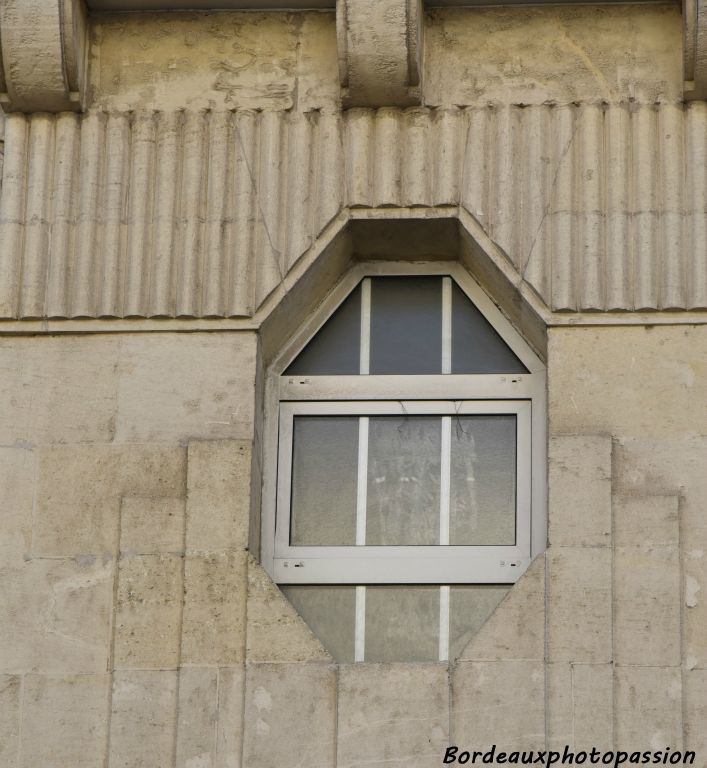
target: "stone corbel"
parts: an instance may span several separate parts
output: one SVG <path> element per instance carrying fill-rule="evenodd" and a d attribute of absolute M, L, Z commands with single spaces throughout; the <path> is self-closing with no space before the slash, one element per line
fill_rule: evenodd
<path fill-rule="evenodd" d="M 29 112 L 41 111 L 54 112 L 70 110 L 76 111 L 83 109 L 87 63 L 87 18 L 83 0 L 0 0 L 0 104 L 6 112 L 18 111 Z"/>
<path fill-rule="evenodd" d="M 409 106 L 421 104 L 423 7 L 421 0 L 337 0 L 337 25 L 339 72 L 344 106 L 351 107 Z"/>
<path fill-rule="evenodd" d="M 683 43 L 684 79 L 684 96 L 685 100 L 707 99 L 707 0 L 683 0 L 683 25 L 684 39 Z"/>

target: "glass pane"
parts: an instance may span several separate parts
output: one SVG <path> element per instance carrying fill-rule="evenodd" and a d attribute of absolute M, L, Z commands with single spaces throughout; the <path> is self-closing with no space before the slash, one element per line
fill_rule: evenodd
<path fill-rule="evenodd" d="M 439 586 L 402 586 L 372 586 L 366 588 L 365 661 L 374 662 L 407 661 L 433 661 L 439 659 Z"/>
<path fill-rule="evenodd" d="M 371 315 L 370 374 L 441 374 L 442 298 L 442 277 L 391 277 L 371 279 Z"/>
<path fill-rule="evenodd" d="M 439 543 L 441 420 L 438 416 L 401 416 L 370 417 L 369 432 L 366 532 L 366 545 L 430 545 Z"/>
<path fill-rule="evenodd" d="M 452 374 L 528 373 L 526 368 L 476 307 L 457 285 L 453 283 L 452 302 Z"/>
<path fill-rule="evenodd" d="M 336 661 L 349 662 L 354 661 L 355 615 L 355 587 L 351 586 L 288 585 L 280 587 L 285 595 Z"/>
<path fill-rule="evenodd" d="M 450 600 L 449 657 L 450 661 L 458 658 L 468 643 L 490 616 L 511 587 L 507 585 L 459 585 L 450 587 Z"/>
<path fill-rule="evenodd" d="M 360 373 L 360 337 L 361 289 L 359 285 L 347 298 L 286 370 L 284 375 L 354 375 Z"/>
<path fill-rule="evenodd" d="M 294 418 L 294 433 L 292 471 L 291 525 L 291 545 L 354 545 L 356 528 L 356 501 L 359 419 L 354 416 L 299 416 Z"/>
<path fill-rule="evenodd" d="M 516 477 L 516 415 L 474 415 L 451 418 L 451 476 L 450 545 L 515 545 Z"/>

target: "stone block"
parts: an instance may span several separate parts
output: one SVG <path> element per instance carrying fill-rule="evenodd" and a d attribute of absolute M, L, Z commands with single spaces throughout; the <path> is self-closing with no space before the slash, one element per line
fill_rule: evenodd
<path fill-rule="evenodd" d="M 247 578 L 247 552 L 229 552 L 206 555 L 187 555 L 185 566 L 184 601 L 182 632 L 182 663 L 198 665 L 210 664 L 228 666 L 244 661 L 245 651 Z"/>
<path fill-rule="evenodd" d="M 689 549 L 683 555 L 684 580 L 682 597 L 684 604 L 682 617 L 685 640 L 685 663 L 689 668 L 694 667 L 707 668 L 707 633 L 705 629 L 707 625 L 707 552 L 701 549 Z"/>
<path fill-rule="evenodd" d="M 549 749 L 562 750 L 566 744 L 572 747 L 574 743 L 573 732 L 574 725 L 573 714 L 572 666 L 569 662 L 560 662 L 546 664 L 546 680 L 547 698 L 546 709 L 547 731 L 547 745 Z"/>
<path fill-rule="evenodd" d="M 547 700 L 548 748 L 562 750 L 566 744 L 575 751 L 589 751 L 593 747 L 609 750 L 613 747 L 613 668 L 611 664 L 573 664 L 562 662 L 547 665 Z"/>
<path fill-rule="evenodd" d="M 121 366 L 115 441 L 184 441 L 195 438 L 214 439 L 252 439 L 256 350 L 256 333 L 246 332 L 234 334 L 195 333 L 191 334 L 131 334 L 122 339 Z"/>
<path fill-rule="evenodd" d="M 615 549 L 614 560 L 614 659 L 619 664 L 632 664 L 650 666 L 679 666 L 681 657 L 681 584 L 679 552 L 676 546 L 668 547 L 654 547 L 622 546 Z"/>
<path fill-rule="evenodd" d="M 589 750 L 593 747 L 606 750 L 613 749 L 613 722 L 614 718 L 613 695 L 613 664 L 572 664 L 572 706 L 574 744 L 575 750 Z"/>
<path fill-rule="evenodd" d="M 324 663 L 266 664 L 246 664 L 245 714 L 244 732 L 243 768 L 280 768 L 284 765 L 297 765 L 321 768 L 334 768 L 336 758 L 336 668 Z"/>
<path fill-rule="evenodd" d="M 67 336 L 40 336 L 0 338 L 0 444 L 7 445 L 22 442 L 33 444 L 88 442 L 109 442 L 114 436 L 118 380 L 116 369 L 121 342 L 118 337 L 101 335 Z"/>
<path fill-rule="evenodd" d="M 2 514 L 0 514 L 0 562 L 6 565 L 20 565 L 31 550 L 33 504 L 35 489 L 36 452 L 27 448 L 17 447 L 0 447 L 0 492 L 2 496 Z"/>
<path fill-rule="evenodd" d="M 187 533 L 186 543 L 189 550 L 246 549 L 248 545 L 251 479 L 251 441 L 218 440 L 214 441 L 190 441 L 188 450 Z"/>
<path fill-rule="evenodd" d="M 630 497 L 616 496 L 613 503 L 614 517 L 614 547 L 640 547 L 645 550 L 657 547 L 677 547 L 679 543 L 679 528 L 678 511 L 679 497 L 675 495 L 663 496 L 650 496 Z"/>
<path fill-rule="evenodd" d="M 121 500 L 120 519 L 120 552 L 136 554 L 159 554 L 184 552 L 185 510 L 185 499 L 177 497 L 125 496 Z"/>
<path fill-rule="evenodd" d="M 177 695 L 177 673 L 170 671 L 120 671 L 114 673 L 111 706 L 110 736 L 108 762 L 108 768 L 171 768 L 174 764 L 174 753 Z"/>
<path fill-rule="evenodd" d="M 701 768 L 707 763 L 707 729 L 705 725 L 707 721 L 707 670 L 703 669 L 687 670 L 684 677 L 685 693 L 685 741 L 684 748 L 695 751 L 697 755 L 696 764 Z"/>
<path fill-rule="evenodd" d="M 458 662 L 452 672 L 452 691 L 451 740 L 461 748 L 472 746 L 476 749 L 489 750 L 492 744 L 502 745 L 505 751 L 542 749 L 545 741 L 545 677 L 544 666 L 541 661 L 490 661 L 486 662 Z"/>
<path fill-rule="evenodd" d="M 598 435 L 555 436 L 549 440 L 549 472 L 549 542 L 555 546 L 606 546 L 611 544 L 611 437 Z"/>
<path fill-rule="evenodd" d="M 612 660 L 612 560 L 610 548 L 554 547 L 547 550 L 547 618 L 548 650 L 550 661 L 571 661 L 597 663 L 606 663 Z"/>
<path fill-rule="evenodd" d="M 545 653 L 545 556 L 541 555 L 533 561 L 526 572 L 511 589 L 492 615 L 466 647 L 460 656 L 460 660 L 483 660 L 544 659 Z"/>
<path fill-rule="evenodd" d="M 243 729 L 243 708 L 245 677 L 244 666 L 232 667 L 182 667 L 180 673 L 176 768 L 191 768 L 195 766 L 207 766 L 211 768 L 236 768 L 240 767 Z"/>
<path fill-rule="evenodd" d="M 421 664 L 354 664 L 341 666 L 339 674 L 337 768 L 353 768 L 362 764 L 391 765 L 403 764 L 408 768 L 423 768 L 440 765 L 442 756 L 449 741 L 449 685 L 447 665 Z"/>
<path fill-rule="evenodd" d="M 23 686 L 22 721 L 20 752 L 20 768 L 96 768 L 103 765 L 107 738 L 107 711 L 109 695 L 109 678 L 108 674 L 49 677 L 34 674 L 25 676 Z"/>
<path fill-rule="evenodd" d="M 548 334 L 550 435 L 606 432 L 617 437 L 663 438 L 678 435 L 707 435 L 707 409 L 696 408 L 694 404 L 707 402 L 707 377 L 703 374 L 707 355 L 707 332 L 703 326 L 634 326 L 636 327 L 550 328 Z"/>
<path fill-rule="evenodd" d="M 18 768 L 18 754 L 20 725 L 21 677 L 13 675 L 0 675 L 0 764 L 6 768 Z"/>
<path fill-rule="evenodd" d="M 259 564 L 249 554 L 248 559 L 248 584 L 247 641 L 246 656 L 249 661 L 266 662 L 331 661 L 332 658 L 293 607 Z"/>
<path fill-rule="evenodd" d="M 117 553 L 119 538 L 119 518 L 121 499 L 125 495 L 160 497 L 174 497 L 183 494 L 186 476 L 186 451 L 175 445 L 58 445 L 40 449 L 39 473 L 33 543 L 34 554 L 45 556 L 66 556 L 92 554 Z"/>
<path fill-rule="evenodd" d="M 680 668 L 626 667 L 615 668 L 615 745 L 617 749 L 629 750 L 644 749 L 682 749 L 683 737 L 682 708 L 682 687 Z"/>
<path fill-rule="evenodd" d="M 138 555 L 121 557 L 118 566 L 118 585 L 115 610 L 114 665 L 115 669 L 176 668 L 179 662 L 181 618 L 183 594 L 183 557 L 179 555 Z"/>
<path fill-rule="evenodd" d="M 3 586 L 0 604 L 0 671 L 13 672 L 25 671 L 62 674 L 99 673 L 107 670 L 110 646 L 110 618 L 113 595 L 114 574 L 112 561 L 103 562 L 91 557 L 74 560 L 31 560 L 19 566 L 0 569 L 0 582 Z"/>

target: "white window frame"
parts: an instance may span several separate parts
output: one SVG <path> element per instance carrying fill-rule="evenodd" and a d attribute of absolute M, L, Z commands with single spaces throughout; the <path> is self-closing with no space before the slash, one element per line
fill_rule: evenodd
<path fill-rule="evenodd" d="M 539 358 L 472 277 L 458 263 L 440 262 L 418 263 L 362 262 L 350 270 L 275 359 L 267 372 L 265 399 L 261 561 L 277 584 L 397 584 L 514 583 L 546 545 L 546 370 Z M 401 400 L 407 413 L 429 413 L 432 404 L 446 414 L 461 406 L 468 413 L 518 413 L 518 449 L 516 547 L 479 546 L 383 547 L 293 547 L 289 545 L 289 479 L 291 471 L 292 419 L 296 414 L 348 414 L 401 413 Z M 440 375 L 368 375 L 363 354 L 360 375 L 344 376 L 283 375 L 284 371 L 364 277 L 387 276 L 425 275 L 450 276 L 475 305 L 528 370 L 528 374 Z M 448 370 L 451 349 L 449 330 L 443 321 L 442 370 Z M 371 317 L 363 310 L 362 330 Z M 443 303 L 451 298 L 451 291 L 444 288 Z"/>

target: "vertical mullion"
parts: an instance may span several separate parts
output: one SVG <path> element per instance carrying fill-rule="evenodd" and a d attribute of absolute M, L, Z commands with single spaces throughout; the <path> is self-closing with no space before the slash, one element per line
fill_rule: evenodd
<path fill-rule="evenodd" d="M 356 546 L 364 546 L 366 543 L 367 486 L 368 464 L 369 416 L 360 416 L 359 422 L 358 464 L 357 485 L 356 520 Z"/>
<path fill-rule="evenodd" d="M 367 481 L 368 467 L 369 416 L 361 416 L 359 421 L 358 469 L 357 480 L 356 531 L 356 546 L 365 546 L 366 540 Z M 362 280 L 361 299 L 360 357 L 359 368 L 360 375 L 368 375 L 370 368 L 370 326 L 371 304 L 371 282 L 369 277 Z M 357 663 L 365 660 L 365 618 L 366 586 L 356 586 L 355 598 L 354 659 Z"/>
<path fill-rule="evenodd" d="M 444 277 L 442 281 L 442 339 L 441 374 L 451 374 L 452 370 L 452 283 L 451 277 Z"/>
<path fill-rule="evenodd" d="M 439 531 L 439 544 L 443 546 L 449 545 L 450 531 L 450 507 L 451 485 L 451 416 L 441 416 L 441 429 L 440 504 Z"/>
<path fill-rule="evenodd" d="M 450 585 L 440 586 L 439 617 L 439 661 L 443 662 L 449 660 L 449 628 L 450 606 Z"/>
<path fill-rule="evenodd" d="M 370 336 L 371 314 L 371 283 L 370 278 L 365 278 L 362 282 L 361 299 L 361 321 L 360 344 L 360 363 L 359 374 L 368 376 L 370 368 Z"/>
<path fill-rule="evenodd" d="M 354 659 L 357 663 L 364 661 L 365 655 L 365 616 L 366 586 L 356 586 L 355 601 L 355 636 Z"/>

